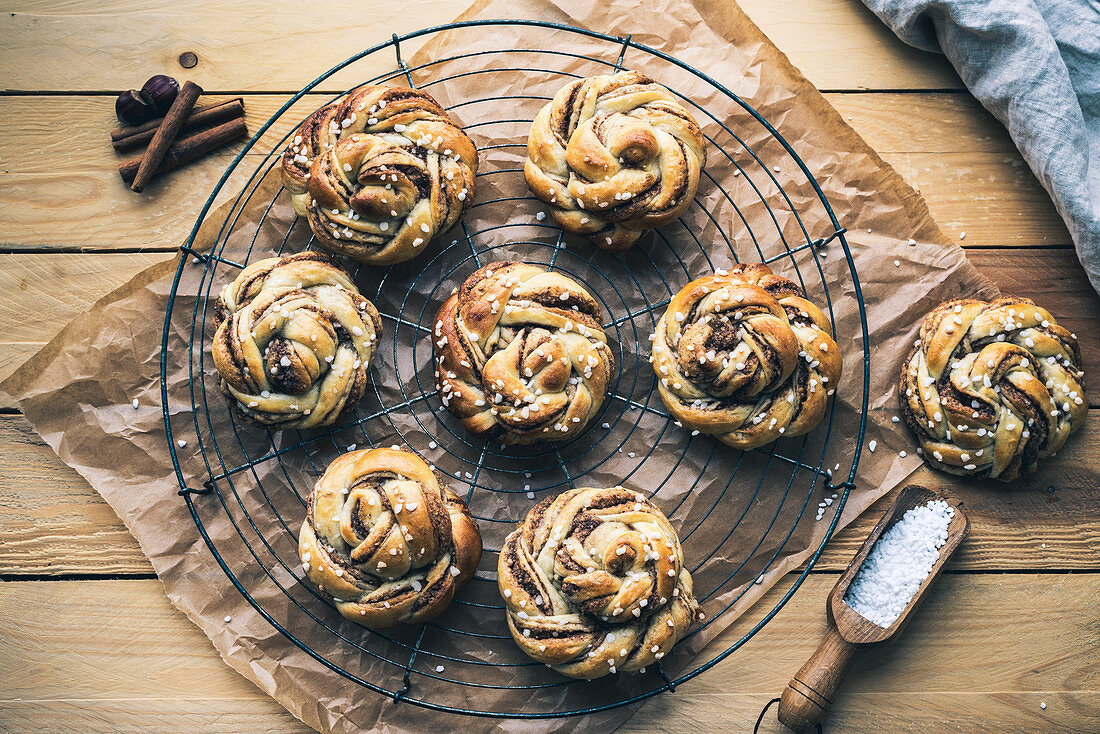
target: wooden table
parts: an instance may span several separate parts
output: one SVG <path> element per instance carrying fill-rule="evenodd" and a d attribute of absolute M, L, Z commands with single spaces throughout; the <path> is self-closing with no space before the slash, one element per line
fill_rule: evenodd
<path fill-rule="evenodd" d="M 402 3 L 329 3 L 300 15 L 303 4 L 134 2 L 60 4 L 27 0 L 10 3 L 0 22 L 0 301 L 0 378 L 10 373 L 80 311 L 148 265 L 171 257 L 234 148 L 156 181 L 140 196 L 122 187 L 107 138 L 116 94 L 159 72 L 194 79 L 212 94 L 244 94 L 251 129 L 323 67 L 387 36 L 456 16 L 467 0 L 407 0 Z M 828 732 L 1100 732 L 1100 434 L 1100 416 L 1095 413 L 1063 454 L 1017 486 L 1004 490 L 922 471 L 916 479 L 966 504 L 973 533 L 900 643 L 859 660 L 833 711 Z M 222 663 L 207 640 L 168 601 L 136 543 L 99 496 L 40 441 L 8 397 L 0 397 L 0 656 L 0 731 L 304 731 L 304 726 Z M 933 215 L 949 235 L 959 237 L 975 264 L 1007 292 L 1035 298 L 1055 311 L 1081 337 L 1094 413 L 1100 403 L 1100 305 L 1075 258 L 1068 233 L 1001 126 L 971 98 L 945 60 L 901 45 L 857 0 L 742 0 L 747 12 L 883 157 L 924 194 Z M 824 628 L 824 596 L 889 497 L 832 542 L 811 578 L 779 615 L 742 650 L 704 676 L 646 705 L 623 731 L 749 731 L 759 711 L 814 649 Z M 199 65 L 184 71 L 176 59 L 187 50 L 196 53 Z M 782 584 L 761 603 L 774 604 Z M 771 716 L 764 731 L 781 731 Z"/>

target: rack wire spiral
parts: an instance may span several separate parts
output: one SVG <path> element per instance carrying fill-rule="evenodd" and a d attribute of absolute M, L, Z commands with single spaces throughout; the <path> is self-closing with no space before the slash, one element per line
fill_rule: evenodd
<path fill-rule="evenodd" d="M 760 610 L 747 633 L 719 650 L 687 652 L 693 636 L 709 641 L 719 621 L 780 556 L 819 493 L 837 493 L 825 538 L 834 530 L 855 475 L 866 419 L 869 365 L 866 320 L 859 282 L 842 228 L 808 168 L 773 127 L 737 95 L 701 72 L 667 54 L 625 38 L 553 23 L 503 20 L 452 23 L 397 36 L 344 61 L 306 86 L 268 120 L 229 165 L 203 208 L 183 250 L 165 315 L 161 361 L 162 393 L 167 439 L 183 498 L 203 539 L 234 588 L 282 635 L 334 673 L 391 699 L 441 711 L 493 717 L 546 718 L 599 712 L 669 691 L 727 658 L 773 618 L 805 579 L 825 545 L 822 540 L 794 583 L 771 609 Z M 269 200 L 255 199 L 299 122 L 286 113 L 323 81 L 363 59 L 375 60 L 392 53 L 393 68 L 362 83 L 413 83 L 416 71 L 432 74 L 420 87 L 436 95 L 457 79 L 484 74 L 486 95 L 447 106 L 476 140 L 485 127 L 511 142 L 479 147 L 484 162 L 472 214 L 500 224 L 472 229 L 465 223 L 421 259 L 380 271 L 354 270 L 362 293 L 379 305 L 393 346 L 380 347 L 368 394 L 347 422 L 329 429 L 270 434 L 237 424 L 225 408 L 208 355 L 216 290 L 248 263 L 275 253 L 257 248 L 258 239 L 279 242 L 278 253 L 312 245 L 308 226 L 294 217 L 281 187 Z M 848 266 L 842 291 L 854 297 L 863 331 L 862 408 L 858 410 L 858 439 L 836 475 L 825 464 L 835 411 L 812 434 L 745 453 L 675 427 L 658 396 L 647 356 L 648 338 L 668 301 L 683 283 L 742 256 L 783 268 L 803 286 L 818 291 L 834 324 L 834 300 L 822 266 L 821 249 L 838 243 Z M 643 674 L 596 689 L 586 682 L 564 679 L 519 655 L 505 628 L 493 571 L 500 540 L 536 501 L 583 481 L 593 486 L 618 482 L 647 492 L 677 525 L 707 618 L 671 656 Z M 723 107 L 709 110 L 680 97 L 699 117 L 719 163 L 709 165 L 702 178 L 732 215 L 727 225 L 698 199 L 691 213 L 620 256 L 580 245 L 536 213 L 539 203 L 524 191 L 498 191 L 495 180 L 522 181 L 521 167 L 527 125 L 548 94 L 494 93 L 493 73 L 537 76 L 559 85 L 571 78 L 629 68 L 628 53 L 682 72 L 713 88 Z M 544 264 L 586 283 L 609 316 L 605 326 L 619 366 L 608 401 L 583 434 L 564 444 L 514 448 L 474 438 L 442 409 L 432 376 L 430 333 L 436 307 L 465 276 L 487 261 L 509 258 Z M 468 503 L 487 540 L 480 571 L 442 618 L 416 627 L 371 631 L 342 620 L 326 599 L 304 583 L 295 550 L 306 495 L 329 461 L 347 448 L 400 443 L 429 456 Z M 493 49 L 454 54 L 410 68 L 402 57 L 401 42 L 446 31 L 454 34 L 505 25 L 533 26 L 598 45 L 600 53 L 582 54 L 549 48 L 521 50 L 544 63 L 539 69 L 508 64 L 515 50 Z M 809 196 L 787 193 L 765 160 L 725 120 L 733 113 L 765 131 L 776 152 L 803 174 Z M 248 175 L 208 253 L 192 249 L 201 225 L 233 174 Z M 775 231 L 752 231 L 745 210 L 763 205 Z M 190 380 L 169 390 L 169 361 L 185 362 Z M 812 234 L 802 221 L 809 206 L 832 230 Z M 242 164 L 261 141 L 271 146 L 249 175 Z M 723 166 L 744 182 L 734 193 L 720 185 Z M 255 228 L 237 226 L 248 206 L 263 211 Z M 191 458 L 180 456 L 175 436 L 194 435 Z M 767 527 L 760 538 L 742 538 L 737 530 L 751 524 Z M 698 548 L 717 525 L 721 541 Z M 635 447 L 638 431 L 660 439 Z M 473 59 L 503 63 L 471 68 Z M 199 466 L 200 487 L 187 480 Z M 846 369 L 860 366 L 849 350 Z M 442 74 L 454 62 L 462 70 Z"/>

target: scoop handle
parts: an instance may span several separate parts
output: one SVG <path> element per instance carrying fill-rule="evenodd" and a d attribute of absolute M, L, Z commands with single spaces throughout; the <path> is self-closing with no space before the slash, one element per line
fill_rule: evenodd
<path fill-rule="evenodd" d="M 788 684 L 781 697 L 778 712 L 779 721 L 793 731 L 800 732 L 821 722 L 825 717 L 833 699 L 859 648 L 841 637 L 834 625 L 830 624 L 819 647 Z"/>

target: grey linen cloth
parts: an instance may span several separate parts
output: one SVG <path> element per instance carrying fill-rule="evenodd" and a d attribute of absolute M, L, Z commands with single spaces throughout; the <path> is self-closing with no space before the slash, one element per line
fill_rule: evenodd
<path fill-rule="evenodd" d="M 1100 293 L 1100 0 L 864 0 L 865 4 L 906 42 L 921 49 L 945 54 L 973 95 L 1008 128 L 1010 135 L 1067 224 L 1081 262 L 1094 288 Z"/>

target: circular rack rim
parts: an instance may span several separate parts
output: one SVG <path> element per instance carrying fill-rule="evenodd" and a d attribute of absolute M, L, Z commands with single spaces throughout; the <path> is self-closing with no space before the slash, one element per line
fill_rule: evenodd
<path fill-rule="evenodd" d="M 841 227 L 819 184 L 793 148 L 764 117 L 732 91 L 706 74 L 664 52 L 632 40 L 631 36 L 621 37 L 559 23 L 533 20 L 490 19 L 447 23 L 402 34 L 363 50 L 326 71 L 296 93 L 257 130 L 226 168 L 199 213 L 185 243 L 180 248 L 182 252 L 169 295 L 162 335 L 160 363 L 162 410 L 170 456 L 182 496 L 202 538 L 228 579 L 255 611 L 298 648 L 335 673 L 381 695 L 440 712 L 489 717 L 527 719 L 557 718 L 596 713 L 641 701 L 674 688 L 712 668 L 746 643 L 784 607 L 813 569 L 837 525 L 855 478 L 866 428 L 869 393 L 870 359 L 866 313 L 861 287 L 849 247 Z M 307 645 L 270 614 L 243 586 L 218 551 L 198 513 L 194 497 L 210 493 L 213 487 L 209 478 L 202 489 L 189 488 L 178 456 L 172 426 L 167 385 L 168 349 L 175 298 L 189 255 L 206 258 L 191 247 L 218 194 L 249 151 L 290 107 L 328 78 L 356 61 L 391 47 L 395 52 L 398 69 L 380 76 L 391 79 L 403 75 L 412 83 L 411 70 L 401 56 L 400 42 L 445 31 L 477 26 L 536 26 L 621 45 L 616 68 L 621 70 L 627 49 L 635 49 L 683 69 L 714 88 L 749 114 L 778 142 L 803 173 L 823 207 L 835 231 L 827 237 L 800 245 L 798 249 L 815 247 L 835 239 L 843 249 L 858 306 L 863 343 L 863 383 L 862 406 L 851 467 L 845 481 L 833 485 L 830 471 L 821 484 L 838 493 L 835 511 L 822 540 L 792 584 L 773 607 L 740 638 L 704 662 L 672 679 L 656 664 L 663 683 L 646 691 L 612 702 L 570 711 L 529 712 L 508 712 L 465 709 L 408 695 L 412 658 L 405 667 L 402 688 L 392 691 L 343 669 Z M 259 172 L 259 167 L 233 202 L 237 204 Z M 825 456 L 822 446 L 822 461 L 815 471 L 815 484 Z M 217 238 L 221 239 L 229 220 L 228 215 Z M 281 149 L 277 145 L 264 161 Z M 776 181 L 780 195 L 787 196 Z M 608 64 L 605 60 L 580 57 Z M 783 256 L 794 256 L 791 248 Z"/>

